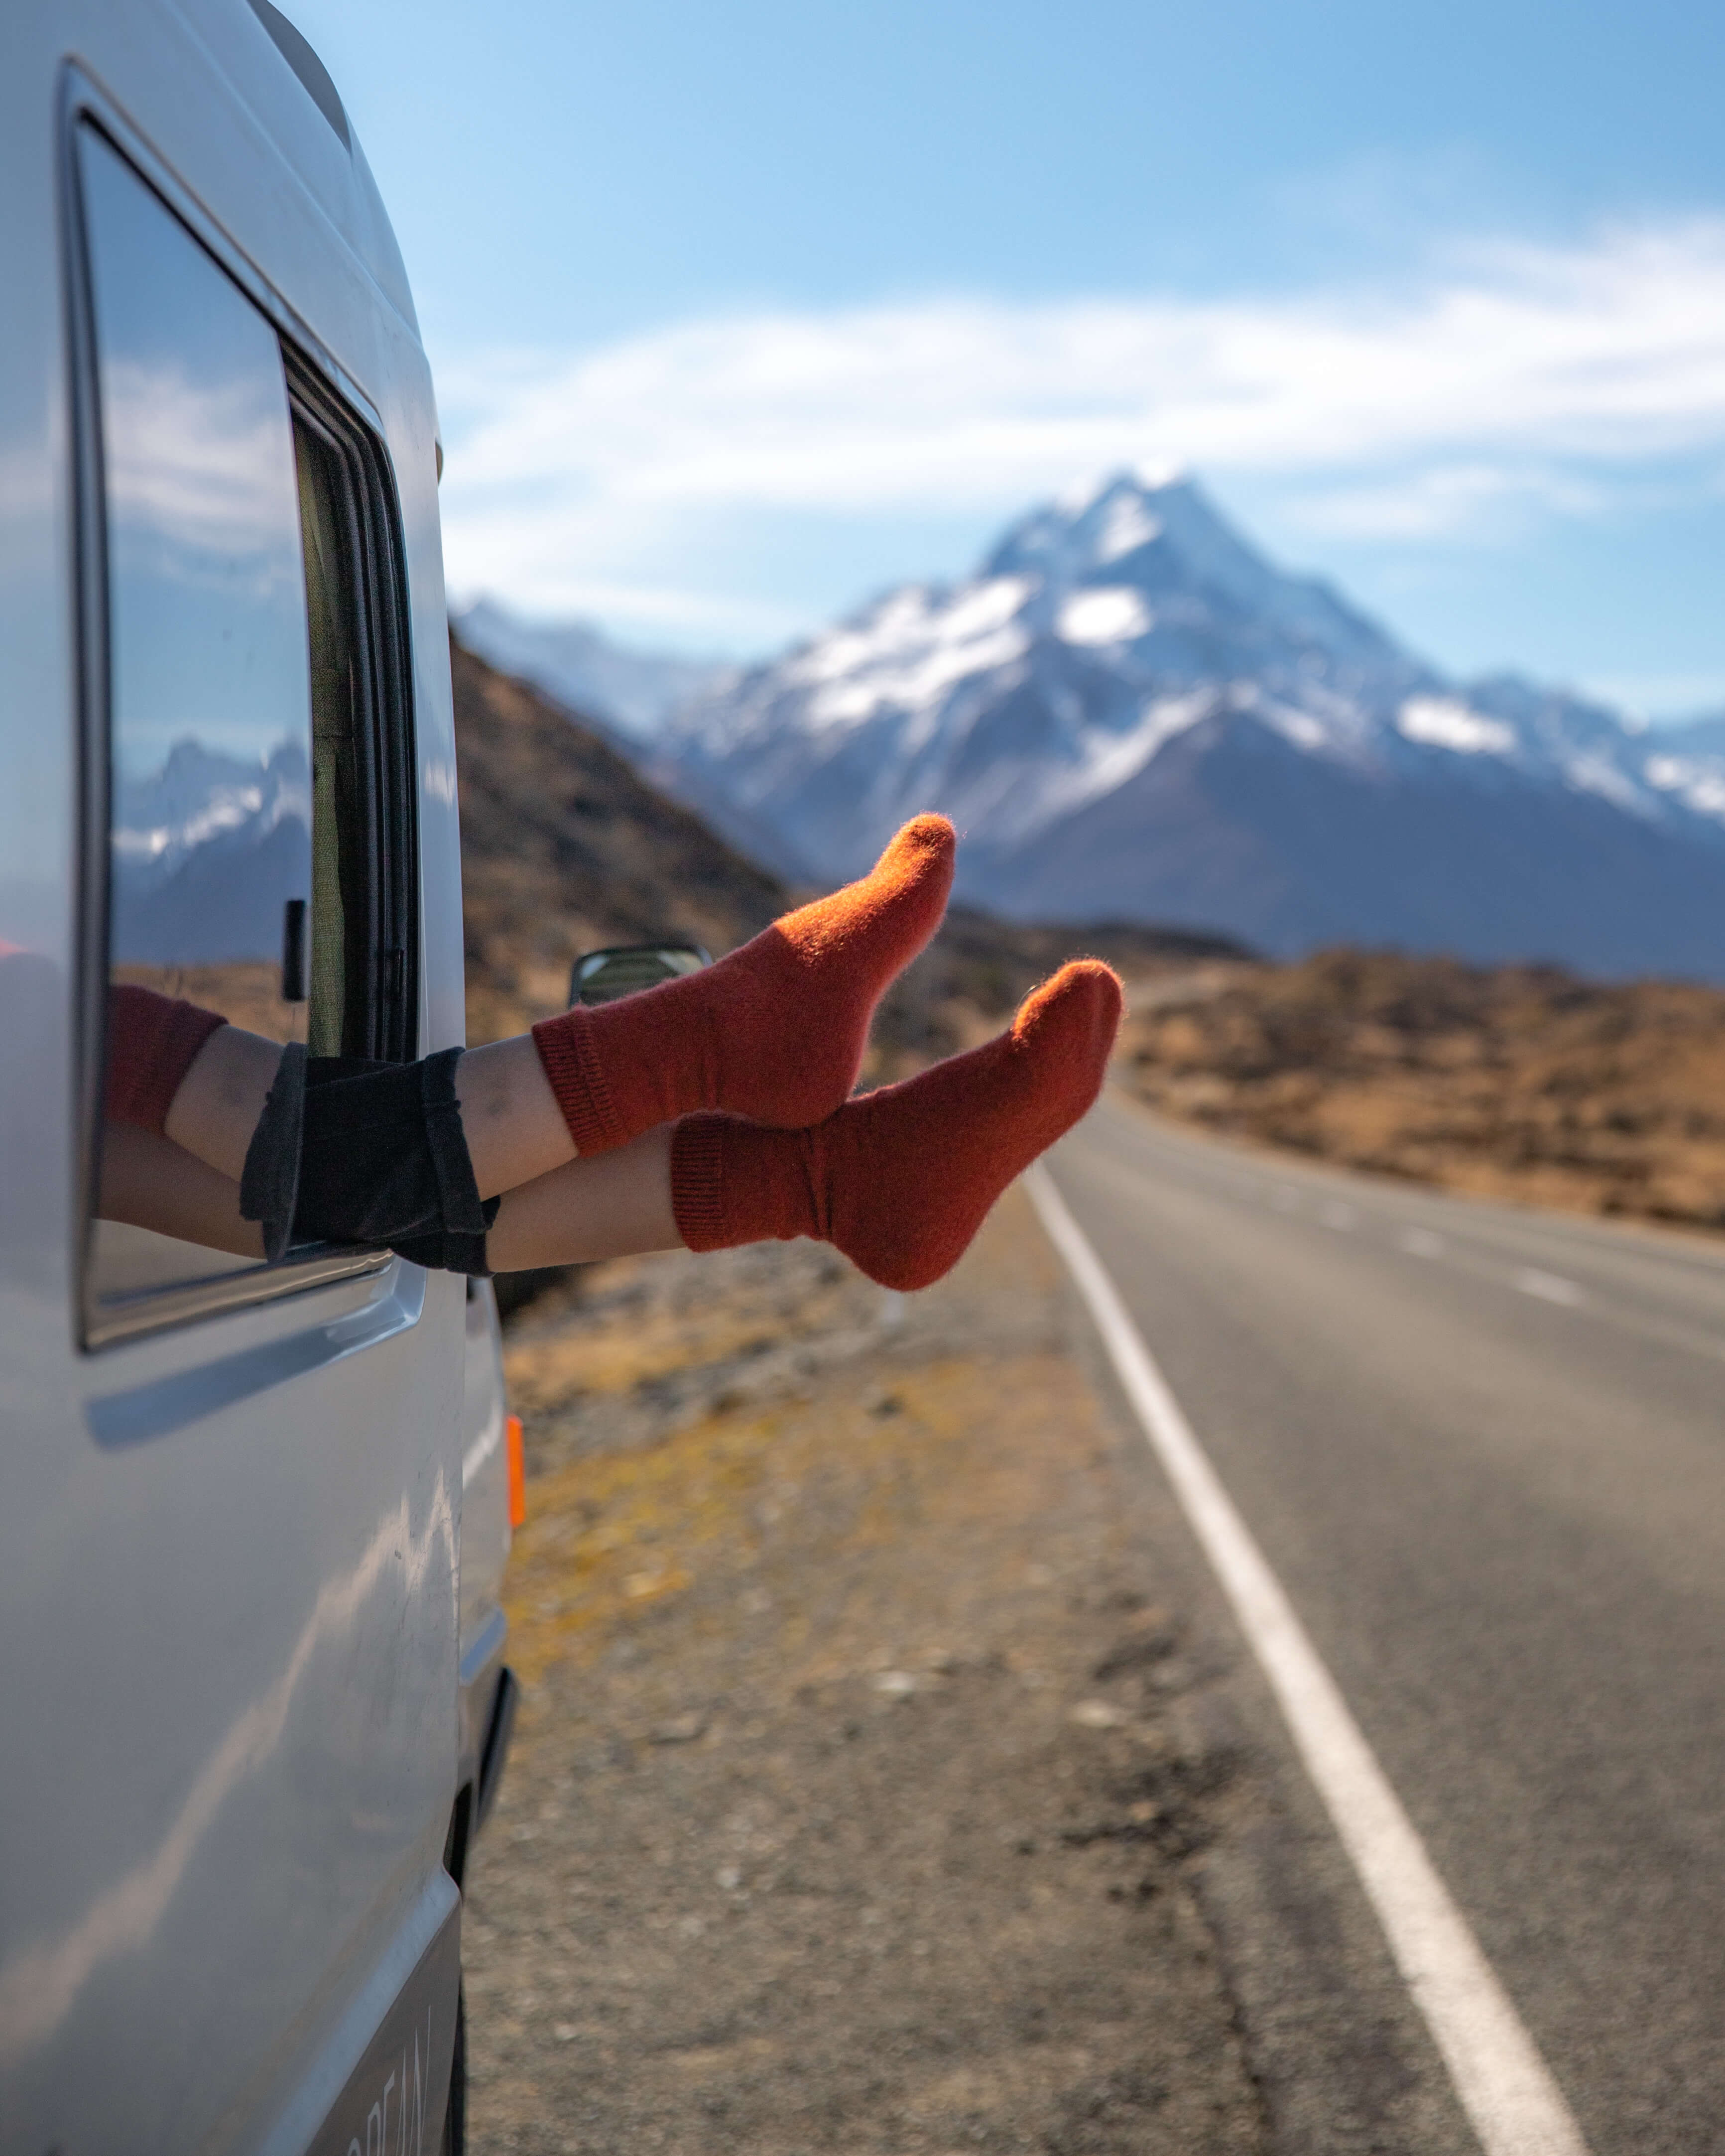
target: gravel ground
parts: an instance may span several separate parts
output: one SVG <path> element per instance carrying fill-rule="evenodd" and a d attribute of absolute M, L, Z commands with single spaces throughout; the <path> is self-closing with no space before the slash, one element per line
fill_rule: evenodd
<path fill-rule="evenodd" d="M 473 2148 L 479 2152 L 1045 2152 L 1046 2156 L 1256 2151 L 1270 2146 L 1266 2103 L 1244 2051 L 1242 2017 L 1198 1891 L 1205 1852 L 1224 1844 L 1255 1774 L 1202 1703 L 1226 1676 L 1157 1578 L 1154 1501 L 1141 1450 L 1101 1404 L 1070 1343 L 1073 1320 L 1055 1260 L 1015 1190 L 951 1279 L 916 1299 L 884 1296 L 816 1245 L 599 1266 L 516 1319 L 508 1345 L 511 1393 L 528 1425 L 530 1514 L 511 1561 L 511 1656 L 526 1691 L 501 1801 L 475 1859 L 465 1920 Z"/>

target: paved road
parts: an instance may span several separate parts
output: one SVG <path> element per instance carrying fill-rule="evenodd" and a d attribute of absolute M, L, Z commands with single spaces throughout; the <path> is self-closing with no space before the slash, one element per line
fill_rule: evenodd
<path fill-rule="evenodd" d="M 1594 2156 L 1725 2150 L 1725 1254 L 1686 1239 L 1457 1200 L 1194 1139 L 1111 1099 L 1051 1157 L 1055 1182 L 1114 1281 L 1570 2102 Z"/>

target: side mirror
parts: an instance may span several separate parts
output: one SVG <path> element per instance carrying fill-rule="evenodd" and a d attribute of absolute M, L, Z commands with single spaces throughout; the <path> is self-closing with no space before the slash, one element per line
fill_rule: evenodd
<path fill-rule="evenodd" d="M 568 1002 L 589 1006 L 602 1004 L 701 969 L 711 963 L 711 955 L 701 946 L 668 942 L 604 948 L 585 954 L 575 962 L 571 973 Z"/>

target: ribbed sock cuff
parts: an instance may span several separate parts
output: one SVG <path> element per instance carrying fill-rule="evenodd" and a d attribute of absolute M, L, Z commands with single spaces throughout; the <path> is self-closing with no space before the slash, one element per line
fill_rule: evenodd
<path fill-rule="evenodd" d="M 106 1086 L 104 1111 L 107 1119 L 162 1134 L 172 1101 L 192 1064 L 211 1034 L 228 1022 L 223 1015 L 139 986 L 118 985 L 109 994 Z"/>
<path fill-rule="evenodd" d="M 618 1116 L 594 1042 L 592 1016 L 586 1009 L 578 1005 L 552 1019 L 541 1021 L 531 1029 L 535 1045 L 578 1155 L 588 1156 L 610 1150 L 624 1142 L 627 1134 Z"/>
<path fill-rule="evenodd" d="M 670 1181 L 673 1213 L 679 1233 L 691 1251 L 706 1252 L 730 1246 L 723 1176 L 726 1127 L 731 1119 L 719 1113 L 701 1112 L 680 1118 L 673 1129 Z"/>

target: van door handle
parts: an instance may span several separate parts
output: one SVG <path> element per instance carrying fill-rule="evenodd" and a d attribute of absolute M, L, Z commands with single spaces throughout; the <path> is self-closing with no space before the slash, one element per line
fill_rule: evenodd
<path fill-rule="evenodd" d="M 306 1001 L 305 970 L 305 938 L 307 902 L 303 897 L 286 900 L 284 910 L 281 979 L 281 1000 L 290 1004 Z"/>

